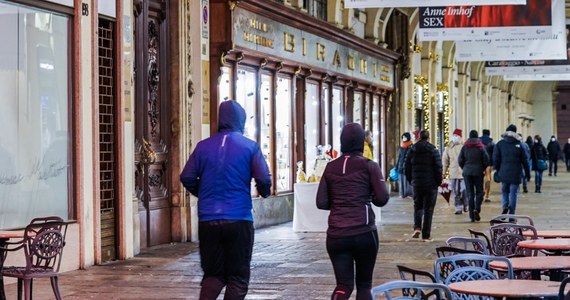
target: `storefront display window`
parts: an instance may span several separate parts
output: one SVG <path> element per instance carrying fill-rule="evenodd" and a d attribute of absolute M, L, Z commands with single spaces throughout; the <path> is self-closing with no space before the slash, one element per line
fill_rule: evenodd
<path fill-rule="evenodd" d="M 306 84 L 305 107 L 305 147 L 306 151 L 305 156 L 307 169 L 306 167 L 307 174 L 312 174 L 314 169 L 315 163 L 317 156 L 317 146 L 319 143 L 319 133 L 318 119 L 319 121 L 318 85 L 314 83 L 309 82 Z"/>
<path fill-rule="evenodd" d="M 233 82 L 231 73 L 231 69 L 227 67 L 222 67 L 221 70 L 221 74 L 219 86 L 219 97 L 220 101 L 225 101 L 231 99 L 232 87 L 232 82 Z"/>
<path fill-rule="evenodd" d="M 379 134 L 379 129 L 381 128 L 380 123 L 380 114 L 379 116 L 380 105 L 379 96 L 374 94 L 372 104 L 373 108 L 372 115 L 372 123 L 373 145 L 373 156 L 375 161 L 379 163 L 381 162 L 380 157 L 380 149 L 381 143 L 380 145 L 379 139 L 382 135 Z"/>
<path fill-rule="evenodd" d="M 271 116 L 272 118 L 271 109 L 272 85 L 272 76 L 264 74 L 261 77 L 261 86 L 260 90 L 261 106 L 260 104 L 261 112 L 260 135 L 260 146 L 263 154 L 268 165 L 271 166 L 272 155 L 271 150 L 270 144 L 271 138 Z"/>
<path fill-rule="evenodd" d="M 362 120 L 363 100 L 363 94 L 359 92 L 355 92 L 354 94 L 353 111 L 353 122 L 358 123 L 362 125 Z"/>
<path fill-rule="evenodd" d="M 333 88 L 332 111 L 332 118 L 333 122 L 332 124 L 333 128 L 332 133 L 332 149 L 340 153 L 340 136 L 343 126 L 344 122 L 344 118 L 342 112 L 343 94 L 343 90 L 339 88 Z"/>
<path fill-rule="evenodd" d="M 68 40 L 70 34 L 70 19 L 65 16 L 36 9 L 0 1 L 0 38 L 3 43 L 0 54 L 0 116 L 2 127 L 0 134 L 0 228 L 12 228 L 24 226 L 33 218 L 39 216 L 57 215 L 67 220 L 69 216 L 69 183 L 72 166 L 71 154 L 69 152 L 69 116 L 71 112 L 69 89 L 70 78 L 68 62 L 70 50 Z"/>
<path fill-rule="evenodd" d="M 288 191 L 292 190 L 292 184 L 291 180 L 292 176 L 291 161 L 291 118 L 291 105 L 292 101 L 291 94 L 291 78 L 278 78 L 277 83 L 276 100 L 275 104 L 277 113 L 275 116 L 276 142 L 276 166 L 277 170 L 276 187 L 276 192 L 284 191 Z"/>
<path fill-rule="evenodd" d="M 329 133 L 330 125 L 329 115 L 330 115 L 329 95 L 329 91 L 328 87 L 324 86 L 322 90 L 322 100 L 321 102 L 323 106 L 324 112 L 324 126 L 323 130 L 325 133 L 325 145 L 331 145 L 331 137 Z"/>
<path fill-rule="evenodd" d="M 256 73 L 248 70 L 238 70 L 236 84 L 236 101 L 245 109 L 247 118 L 243 135 L 257 142 L 257 131 L 256 94 L 256 89 L 257 85 L 256 80 Z"/>

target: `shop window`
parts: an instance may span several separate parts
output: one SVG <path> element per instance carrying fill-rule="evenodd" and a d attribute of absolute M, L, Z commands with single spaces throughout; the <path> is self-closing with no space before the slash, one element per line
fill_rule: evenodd
<path fill-rule="evenodd" d="M 340 153 L 340 137 L 344 122 L 344 117 L 342 113 L 343 94 L 343 90 L 339 88 L 333 88 L 332 110 L 332 141 L 331 146 L 332 144 L 332 149 L 337 151 L 337 153 Z"/>
<path fill-rule="evenodd" d="M 12 228 L 24 226 L 33 218 L 39 216 L 56 215 L 68 220 L 70 212 L 70 176 L 73 165 L 69 148 L 70 134 L 69 118 L 71 111 L 69 60 L 69 54 L 70 19 L 65 16 L 29 7 L 0 2 L 0 38 L 3 44 L 0 54 L 0 116 L 2 127 L 0 134 L 0 228 Z"/>
<path fill-rule="evenodd" d="M 324 118 L 323 131 L 325 134 L 325 140 L 324 145 L 332 145 L 331 142 L 331 137 L 329 133 L 331 128 L 329 119 L 330 115 L 329 94 L 329 90 L 327 86 L 324 86 L 322 90 L 322 101 L 321 101 L 324 111 Z"/>
<path fill-rule="evenodd" d="M 257 120 L 256 89 L 257 85 L 256 80 L 256 73 L 248 70 L 238 70 L 236 85 L 236 100 L 245 110 L 247 117 L 243 135 L 257 142 Z"/>
<path fill-rule="evenodd" d="M 360 92 L 356 92 L 354 93 L 353 112 L 353 122 L 358 123 L 362 125 L 363 104 L 363 94 Z"/>
<path fill-rule="evenodd" d="M 306 170 L 308 175 L 313 173 L 317 155 L 317 145 L 319 145 L 319 136 L 320 132 L 319 123 L 319 110 L 318 93 L 319 89 L 317 84 L 308 82 L 306 85 L 305 106 L 305 146 Z"/>
<path fill-rule="evenodd" d="M 327 1 L 325 0 L 305 0 L 303 3 L 303 8 L 307 10 L 308 13 L 312 16 L 325 21 L 327 20 Z"/>
<path fill-rule="evenodd" d="M 275 116 L 275 133 L 276 171 L 276 191 L 279 192 L 292 190 L 292 173 L 291 162 L 292 158 L 290 145 L 292 144 L 291 134 L 292 130 L 291 122 L 292 118 L 291 114 L 292 94 L 292 82 L 290 78 L 278 78 L 276 94 L 275 111 L 278 112 Z"/>
<path fill-rule="evenodd" d="M 219 86 L 219 100 L 222 101 L 230 100 L 231 99 L 232 87 L 232 81 L 233 83 L 231 69 L 228 67 L 222 67 L 221 70 L 221 74 Z"/>
<path fill-rule="evenodd" d="M 372 105 L 373 109 L 371 114 L 372 116 L 372 127 L 373 153 L 374 162 L 375 161 L 379 163 L 381 162 L 380 157 L 380 145 L 379 138 L 382 136 L 378 133 L 381 127 L 380 124 L 380 116 L 379 112 L 380 108 L 380 101 L 378 95 L 373 95 L 372 101 Z"/>
<path fill-rule="evenodd" d="M 272 88 L 272 83 L 273 79 L 271 75 L 262 74 L 261 77 L 261 81 L 260 94 L 261 102 L 260 106 L 261 110 L 260 135 L 260 146 L 263 154 L 268 165 L 271 166 L 272 155 L 271 142 L 271 120 L 272 116 L 271 111 L 271 98 L 273 93 Z"/>

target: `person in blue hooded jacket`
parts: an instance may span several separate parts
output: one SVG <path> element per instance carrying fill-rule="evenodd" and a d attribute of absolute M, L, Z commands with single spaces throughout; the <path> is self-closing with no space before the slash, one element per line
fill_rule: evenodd
<path fill-rule="evenodd" d="M 266 162 L 258 144 L 243 136 L 246 117 L 245 111 L 234 99 L 220 103 L 218 133 L 199 142 L 187 162 L 180 176 L 180 181 L 189 192 L 198 198 L 198 219 L 199 249 L 203 274 L 201 285 L 200 300 L 216 299 L 225 286 L 224 299 L 244 299 L 247 293 L 250 279 L 250 268 L 254 238 L 251 190 L 251 179 L 255 179 L 257 191 L 261 197 L 268 197 L 271 192 L 271 176 Z"/>

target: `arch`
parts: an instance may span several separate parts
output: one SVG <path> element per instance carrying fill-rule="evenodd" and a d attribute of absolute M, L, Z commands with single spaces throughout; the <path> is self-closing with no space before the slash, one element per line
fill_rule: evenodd
<path fill-rule="evenodd" d="M 385 21 L 381 19 L 382 11 L 385 9 L 379 8 L 368 8 L 365 10 L 368 17 L 365 26 L 365 39 L 373 41 L 374 43 L 378 43 L 380 40 L 379 30 L 383 27 L 385 27 Z"/>
<path fill-rule="evenodd" d="M 338 27 L 340 27 L 342 22 L 342 15 L 343 7 L 341 1 L 342 0 L 331 0 L 327 1 L 327 21 L 332 24 L 333 24 Z"/>

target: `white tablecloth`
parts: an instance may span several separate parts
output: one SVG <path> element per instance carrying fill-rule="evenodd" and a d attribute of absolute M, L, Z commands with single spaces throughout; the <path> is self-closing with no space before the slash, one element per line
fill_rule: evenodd
<path fill-rule="evenodd" d="M 328 219 L 329 211 L 325 210 L 321 210 L 316 207 L 316 196 L 319 183 L 296 183 L 294 186 L 294 201 L 293 224 L 293 230 L 296 232 L 325 232 L 328 227 Z M 376 216 L 376 222 L 380 222 L 381 210 L 379 207 L 372 205 L 373 210 Z"/>

